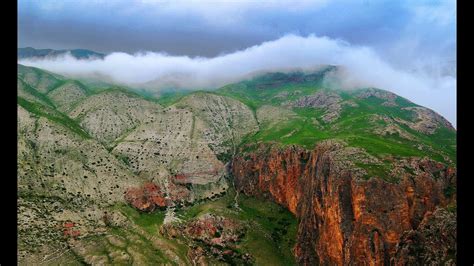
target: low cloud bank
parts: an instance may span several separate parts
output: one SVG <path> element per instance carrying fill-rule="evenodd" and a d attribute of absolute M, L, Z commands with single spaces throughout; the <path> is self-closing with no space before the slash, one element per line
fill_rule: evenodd
<path fill-rule="evenodd" d="M 104 59 L 78 60 L 69 55 L 53 58 L 19 60 L 19 63 L 44 69 L 71 77 L 104 77 L 115 83 L 131 86 L 146 87 L 151 90 L 159 90 L 167 87 L 188 88 L 216 88 L 243 79 L 257 72 L 295 69 L 310 70 L 322 65 L 335 65 L 343 67 L 343 71 L 339 71 L 336 78 L 339 86 L 348 89 L 359 87 L 375 87 L 391 91 L 416 103 L 433 109 L 443 115 L 454 125 L 456 124 L 456 77 L 434 71 L 412 71 L 412 66 L 408 66 L 404 69 L 396 68 L 383 60 L 369 47 L 351 45 L 345 41 L 310 35 L 306 37 L 294 35 L 287 35 L 279 39 L 267 42 L 236 52 L 212 58 L 180 56 L 171 56 L 164 53 L 143 52 L 132 55 L 124 53 L 114 53 L 107 55 Z"/>

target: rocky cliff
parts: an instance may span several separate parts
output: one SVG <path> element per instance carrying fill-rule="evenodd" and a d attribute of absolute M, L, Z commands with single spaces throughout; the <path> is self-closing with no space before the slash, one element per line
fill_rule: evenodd
<path fill-rule="evenodd" d="M 408 160 L 394 160 L 392 164 L 399 178 L 391 182 L 376 177 L 368 178 L 364 169 L 355 166 L 369 159 L 363 150 L 356 151 L 339 142 L 328 141 L 318 144 L 313 150 L 307 151 L 296 146 L 282 149 L 263 145 L 257 150 L 234 158 L 232 165 L 232 172 L 237 190 L 249 195 L 262 196 L 273 200 L 289 209 L 300 220 L 294 253 L 300 265 L 387 265 L 395 263 L 403 265 L 403 260 L 395 259 L 398 246 L 402 238 L 406 243 L 408 231 L 426 230 L 422 220 L 439 206 L 443 207 L 453 200 L 453 194 L 448 192 L 455 182 L 456 174 L 454 169 L 428 159 L 413 158 Z M 452 245 L 446 241 L 439 244 L 450 247 L 450 253 L 454 252 Z M 445 257 L 439 255 L 435 262 L 445 261 Z M 406 247 L 399 252 L 408 252 Z"/>
<path fill-rule="evenodd" d="M 18 65 L 18 72 L 18 241 L 19 265 L 57 264 L 78 265 L 86 264 L 185 265 L 203 262 L 215 264 L 295 265 L 295 257 L 301 265 L 332 264 L 428 264 L 451 263 L 455 255 L 455 215 L 442 208 L 453 209 L 455 192 L 456 131 L 446 120 L 434 112 L 388 92 L 376 89 L 340 91 L 323 87 L 324 71 L 312 74 L 296 73 L 275 73 L 228 85 L 211 92 L 203 91 L 154 99 L 126 88 L 93 86 L 39 69 Z M 235 194 L 233 181 L 237 190 L 248 195 Z M 246 232 L 235 234 L 242 225 Z M 230 169 L 235 179 L 228 178 Z"/>

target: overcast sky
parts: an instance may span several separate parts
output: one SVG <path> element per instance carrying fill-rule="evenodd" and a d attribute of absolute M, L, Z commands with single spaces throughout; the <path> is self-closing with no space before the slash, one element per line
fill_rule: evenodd
<path fill-rule="evenodd" d="M 195 64 L 195 68 L 208 67 L 200 78 L 212 77 L 212 72 L 236 62 L 247 66 L 248 70 L 264 70 L 272 64 L 255 64 L 248 50 L 269 49 L 257 55 L 286 58 L 278 63 L 285 67 L 292 67 L 292 56 L 311 54 L 310 58 L 320 64 L 332 63 L 349 64 L 353 69 L 364 68 L 367 73 L 359 73 L 367 79 L 374 79 L 374 84 L 388 86 L 390 90 L 439 112 L 455 124 L 456 94 L 455 60 L 456 54 L 456 6 L 454 0 L 317 0 L 313 1 L 305 0 L 280 1 L 274 0 L 236 0 L 232 1 L 202 0 L 198 1 L 172 0 L 141 1 L 125 0 L 80 1 L 70 0 L 19 0 L 18 47 L 25 47 L 62 49 L 83 48 L 101 52 L 124 52 L 132 54 L 139 52 L 154 52 L 145 65 L 151 69 L 158 66 L 167 68 L 165 61 L 176 65 L 175 59 L 185 57 L 193 61 L 207 59 L 208 63 L 203 65 Z M 367 64 L 376 62 L 382 64 L 385 71 L 370 75 L 370 65 L 355 64 L 355 59 Z M 128 58 L 138 64 L 144 58 L 135 56 Z M 96 70 L 113 71 L 106 67 L 95 64 Z M 148 72 L 149 81 L 161 77 Z M 295 67 L 310 64 L 296 60 Z M 348 54 L 353 50 L 360 56 L 352 58 Z M 53 66 L 42 64 L 46 67 L 57 69 L 60 63 Z M 399 74 L 408 77 L 401 81 Z M 220 72 L 226 77 L 232 74 Z M 135 82 L 139 77 L 130 77 Z M 118 73 L 104 73 L 112 76 Z M 78 72 L 70 68 L 68 72 Z M 237 73 L 242 74 L 246 68 Z M 408 80 L 419 80 L 412 83 Z"/>

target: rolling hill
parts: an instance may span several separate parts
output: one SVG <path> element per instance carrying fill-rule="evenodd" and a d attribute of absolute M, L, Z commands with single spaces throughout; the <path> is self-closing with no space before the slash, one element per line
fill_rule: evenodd
<path fill-rule="evenodd" d="M 435 112 L 385 90 L 374 88 L 343 90 L 328 83 L 324 77 L 337 68 L 331 65 L 317 72 L 268 73 L 209 91 L 193 91 L 170 93 L 156 100 L 132 90 L 114 86 L 98 88 L 39 69 L 18 65 L 18 198 L 19 259 L 21 265 L 40 264 L 90 264 L 267 265 L 366 264 L 370 262 L 376 265 L 447 263 L 455 258 L 456 131 L 447 120 Z M 443 238 L 433 240 L 430 234 L 434 230 L 442 231 Z"/>

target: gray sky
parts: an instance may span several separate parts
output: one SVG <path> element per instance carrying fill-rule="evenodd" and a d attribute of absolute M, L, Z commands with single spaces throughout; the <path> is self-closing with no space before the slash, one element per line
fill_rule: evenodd
<path fill-rule="evenodd" d="M 404 96 L 439 112 L 455 124 L 455 103 L 456 9 L 455 0 L 403 0 L 399 1 L 383 0 L 296 0 L 290 1 L 265 0 L 261 1 L 251 0 L 200 0 L 158 0 L 154 1 L 112 0 L 81 1 L 71 0 L 19 0 L 19 47 L 26 47 L 62 49 L 81 48 L 104 52 L 123 52 L 132 53 L 148 51 L 176 56 L 203 57 L 214 58 L 216 63 L 225 55 L 238 54 L 248 48 L 254 46 L 271 50 L 272 45 L 261 45 L 266 41 L 287 49 L 281 52 L 265 52 L 270 56 L 281 56 L 287 59 L 285 66 L 291 66 L 292 56 L 299 56 L 288 49 L 299 49 L 299 45 L 287 46 L 289 42 L 283 36 L 300 36 L 299 41 L 319 47 L 323 51 L 336 53 L 325 56 L 308 48 L 303 50 L 322 63 L 327 63 L 338 56 L 339 49 L 324 50 L 320 37 L 327 36 L 332 42 L 333 47 L 350 47 L 349 51 L 356 51 L 360 48 L 369 49 L 371 54 L 359 60 L 373 63 L 375 58 L 396 72 L 405 72 L 419 79 L 429 80 L 424 86 L 433 89 L 427 94 L 420 94 L 419 84 L 413 83 L 413 96 L 409 95 L 408 84 L 392 83 L 390 87 L 403 87 Z M 241 63 L 250 67 L 254 65 L 249 58 Z M 335 62 L 352 64 L 348 57 Z M 373 75 L 372 79 L 382 79 Z M 393 88 L 396 93 L 400 88 Z M 267 64 L 261 67 L 271 67 Z M 116 73 L 106 73 L 112 76 Z M 392 80 L 393 76 L 385 79 Z M 294 65 L 300 66 L 301 62 Z"/>
<path fill-rule="evenodd" d="M 395 42 L 399 45 L 405 45 L 422 53 L 441 53 L 449 57 L 454 57 L 455 37 L 455 1 L 435 0 L 402 1 L 382 0 L 317 0 L 313 1 L 301 0 L 286 1 L 266 0 L 261 1 L 253 0 L 228 1 L 208 0 L 195 1 L 175 0 L 138 1 L 122 0 L 96 1 L 60 0 L 19 0 L 19 47 L 30 46 L 41 48 L 84 48 L 104 52 L 164 51 L 176 55 L 187 55 L 214 56 L 248 47 L 266 40 L 273 40 L 288 33 L 304 35 L 313 34 L 346 40 L 352 44 L 371 45 L 384 50 Z"/>

